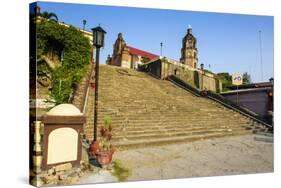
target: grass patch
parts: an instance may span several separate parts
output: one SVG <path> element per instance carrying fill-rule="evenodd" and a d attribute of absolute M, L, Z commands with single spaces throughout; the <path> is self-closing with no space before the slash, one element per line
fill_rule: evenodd
<path fill-rule="evenodd" d="M 131 174 L 131 170 L 125 167 L 124 166 L 120 160 L 115 160 L 111 163 L 113 163 L 113 172 L 112 174 L 117 177 L 119 181 L 126 181 Z"/>

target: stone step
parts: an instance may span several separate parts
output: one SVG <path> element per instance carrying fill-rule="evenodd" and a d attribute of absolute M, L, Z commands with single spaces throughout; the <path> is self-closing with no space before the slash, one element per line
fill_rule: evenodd
<path fill-rule="evenodd" d="M 238 132 L 232 133 L 234 132 L 224 133 L 211 133 L 200 135 L 177 136 L 173 137 L 153 138 L 149 139 L 137 140 L 129 140 L 117 141 L 112 144 L 119 150 L 121 150 L 135 148 L 147 147 L 164 145 L 185 142 L 190 142 L 198 140 L 216 138 L 229 136 L 238 135 L 251 134 L 251 131 L 240 131 L 242 132 Z"/>
<path fill-rule="evenodd" d="M 113 140 L 115 145 L 120 145 L 121 149 L 129 146 L 154 145 L 196 140 L 200 139 L 241 134 L 249 134 L 254 131 L 263 131 L 262 127 L 238 113 L 228 109 L 206 98 L 196 97 L 182 89 L 175 86 L 168 81 L 155 79 L 149 76 L 144 73 L 112 66 L 101 65 L 100 70 L 99 110 L 98 113 L 98 126 L 102 125 L 104 116 L 110 116 L 112 120 L 112 125 L 114 132 Z M 90 92 L 88 104 L 86 109 L 87 121 L 85 125 L 85 130 L 92 134 L 87 137 L 92 138 L 93 122 L 93 112 L 94 94 Z M 128 76 L 118 73 L 119 70 L 126 70 L 132 76 Z M 128 140 L 124 141 L 124 136 Z"/>
<path fill-rule="evenodd" d="M 196 122 L 204 122 L 208 121 L 213 122 L 228 122 L 233 121 L 238 123 L 243 122 L 253 122 L 245 119 L 229 117 L 225 116 L 219 117 L 221 116 L 208 116 L 200 118 L 185 116 L 187 117 L 179 117 L 159 116 L 135 116 L 131 115 L 127 114 L 129 115 L 115 116 L 110 116 L 113 124 L 115 123 L 119 123 L 138 122 L 148 123 L 151 122 L 158 122 L 163 120 L 169 122 L 181 121 Z M 103 115 L 105 116 L 98 116 L 97 118 L 98 122 L 103 122 L 105 117 L 107 117 L 107 115 Z M 88 118 L 94 119 L 93 115 Z M 222 120 L 224 118 L 227 120 Z"/>
<path fill-rule="evenodd" d="M 155 124 L 159 124 L 163 123 L 168 124 L 180 123 L 185 124 L 187 123 L 192 124 L 206 124 L 210 123 L 225 124 L 229 123 L 232 124 L 237 124 L 241 123 L 254 124 L 252 121 L 242 120 L 244 119 L 236 120 L 231 119 L 224 121 L 217 120 L 220 118 L 206 119 L 198 119 L 200 120 L 192 119 L 180 119 L 182 118 L 176 119 L 167 119 L 163 118 L 155 119 L 129 119 L 125 117 L 124 118 L 114 119 L 112 120 L 111 124 L 114 125 L 124 125 L 131 124 L 129 125 L 140 124 L 144 124 L 144 126 L 152 126 Z M 104 122 L 105 121 L 101 118 L 100 118 L 97 120 L 98 124 L 103 124 Z M 94 118 L 92 117 L 90 117 L 87 122 L 88 123 L 93 123 Z"/>
<path fill-rule="evenodd" d="M 247 121 L 242 120 L 240 121 L 229 120 L 225 121 L 213 120 L 206 121 L 202 120 L 197 120 L 179 119 L 177 120 L 163 119 L 135 120 L 127 120 L 119 119 L 121 120 L 112 121 L 111 125 L 114 127 L 124 126 L 129 127 L 135 127 L 139 126 L 148 127 L 152 127 L 165 125 L 169 126 L 176 125 L 221 125 L 234 125 L 245 124 L 252 125 L 252 123 Z M 103 120 L 98 120 L 98 125 L 102 125 L 104 124 Z M 89 123 L 93 123 L 93 119 L 92 119 L 87 122 Z"/>
<path fill-rule="evenodd" d="M 179 134 L 186 134 L 196 132 L 208 131 L 217 132 L 234 132 L 238 131 L 247 130 L 245 131 L 251 130 L 254 132 L 258 132 L 265 131 L 265 129 L 260 127 L 250 126 L 235 126 L 237 127 L 231 126 L 233 127 L 225 126 L 211 126 L 205 127 L 200 126 L 202 127 L 178 127 L 158 128 L 145 130 L 143 129 L 137 129 L 131 128 L 133 129 L 125 129 L 116 131 L 116 129 L 114 129 L 114 134 L 113 138 L 116 139 L 133 137 L 137 138 L 145 136 L 146 137 L 153 137 L 170 135 Z"/>
<path fill-rule="evenodd" d="M 253 126 L 245 124 L 246 125 L 196 125 L 182 126 L 178 125 L 172 126 L 157 126 L 145 128 L 140 126 L 136 127 L 135 126 L 129 127 L 113 127 L 113 130 L 117 131 L 119 133 L 123 132 L 135 134 L 139 133 L 165 131 L 163 132 L 172 131 L 189 131 L 198 129 L 198 130 L 217 129 L 215 128 L 224 129 L 245 128 L 245 129 L 249 128 L 253 128 L 258 129 L 256 128 L 262 129 L 261 127 Z"/>
<path fill-rule="evenodd" d="M 124 135 L 114 135 L 114 136 L 112 140 L 114 141 L 112 142 L 121 140 L 125 138 L 128 140 L 134 140 L 141 139 L 154 138 L 165 137 L 178 136 L 197 135 L 203 135 L 209 133 L 218 133 L 227 132 L 225 133 L 232 132 L 236 132 L 245 131 L 247 132 L 251 130 L 254 131 L 251 128 L 247 129 L 239 127 L 238 128 L 226 129 L 219 128 L 215 128 L 211 129 L 212 128 L 206 129 L 190 129 L 188 132 L 187 130 L 181 131 L 162 131 L 150 133 L 145 132 L 141 134 L 126 134 L 126 131 Z"/>
<path fill-rule="evenodd" d="M 209 115 L 220 115 L 218 116 L 225 115 L 233 116 L 239 117 L 237 116 L 241 117 L 241 115 L 237 113 L 234 113 L 230 111 L 205 111 L 197 109 L 194 108 L 193 110 L 181 109 L 160 109 L 162 108 L 153 109 L 141 108 L 139 109 L 134 107 L 132 108 L 111 108 L 103 109 L 99 108 L 98 111 L 98 115 L 105 114 L 119 115 L 120 114 L 129 114 L 134 115 L 134 114 L 139 116 L 143 114 L 143 115 L 147 115 L 151 116 L 156 115 L 170 115 L 172 116 L 177 115 L 181 116 L 186 115 L 192 116 L 196 115 L 200 115 L 203 117 Z M 92 109 L 88 109 L 92 112 L 95 111 Z M 204 114 L 204 116 L 201 115 Z"/>

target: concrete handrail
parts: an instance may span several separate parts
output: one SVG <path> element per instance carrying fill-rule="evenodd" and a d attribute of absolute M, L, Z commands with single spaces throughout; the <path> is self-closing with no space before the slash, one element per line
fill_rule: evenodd
<path fill-rule="evenodd" d="M 206 97 L 220 104 L 249 118 L 269 128 L 273 128 L 273 125 L 272 125 L 268 123 L 261 117 L 257 115 L 249 110 L 237 105 L 231 101 L 227 99 L 221 95 L 217 93 L 215 93 L 211 91 L 207 91 L 207 93 Z M 167 81 L 168 80 L 172 82 L 176 85 L 190 92 L 196 96 L 201 96 L 202 90 L 195 88 L 181 79 L 174 75 L 171 75 L 167 77 Z"/>
<path fill-rule="evenodd" d="M 273 126 L 266 122 L 263 118 L 258 115 L 257 115 L 253 112 L 249 110 L 237 105 L 231 101 L 227 99 L 221 95 L 213 92 L 212 91 L 208 91 L 208 98 L 217 102 L 228 108 L 229 108 L 237 112 L 254 120 L 261 124 L 262 124 L 267 127 L 272 128 L 273 128 Z"/>

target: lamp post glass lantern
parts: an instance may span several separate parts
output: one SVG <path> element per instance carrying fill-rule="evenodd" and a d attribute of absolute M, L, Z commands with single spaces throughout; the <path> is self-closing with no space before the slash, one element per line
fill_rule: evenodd
<path fill-rule="evenodd" d="M 93 46 L 94 46 L 96 50 L 96 54 L 95 71 L 95 91 L 94 89 L 95 94 L 94 111 L 94 139 L 91 146 L 91 152 L 94 156 L 96 154 L 97 146 L 97 131 L 98 105 L 98 97 L 99 71 L 99 56 L 100 48 L 104 46 L 104 35 L 107 33 L 99 26 L 97 27 L 92 29 L 93 33 Z"/>
<path fill-rule="evenodd" d="M 93 46 L 95 46 L 97 48 L 103 47 L 104 45 L 104 36 L 106 33 L 107 32 L 103 30 L 103 27 L 102 29 L 99 25 L 98 27 L 92 29 L 93 33 Z"/>

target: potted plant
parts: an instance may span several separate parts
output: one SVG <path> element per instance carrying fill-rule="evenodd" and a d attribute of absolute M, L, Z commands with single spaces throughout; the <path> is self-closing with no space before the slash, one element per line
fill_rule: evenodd
<path fill-rule="evenodd" d="M 93 140 L 91 144 L 90 143 L 89 151 L 88 151 L 90 156 L 93 157 L 95 157 L 97 154 L 99 150 L 99 143 L 98 142 Z"/>
<path fill-rule="evenodd" d="M 201 96 L 204 97 L 208 96 L 208 91 L 205 87 L 200 93 Z"/>
<path fill-rule="evenodd" d="M 107 165 L 111 163 L 113 154 L 115 150 L 112 145 L 111 142 L 112 137 L 112 133 L 111 118 L 107 116 L 107 117 L 104 118 L 104 126 L 103 124 L 100 128 L 99 148 L 99 149 L 97 153 L 97 158 L 99 163 L 102 167 Z"/>

